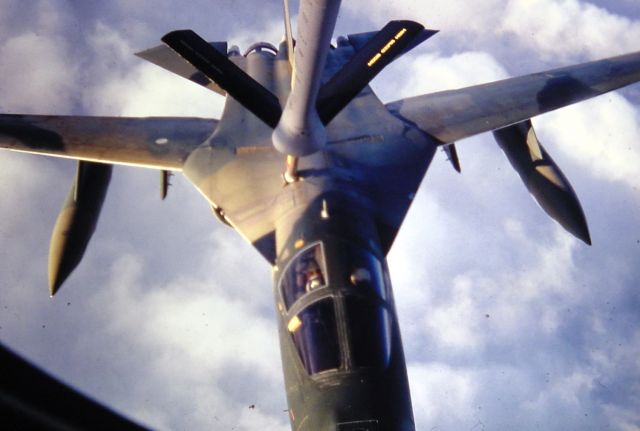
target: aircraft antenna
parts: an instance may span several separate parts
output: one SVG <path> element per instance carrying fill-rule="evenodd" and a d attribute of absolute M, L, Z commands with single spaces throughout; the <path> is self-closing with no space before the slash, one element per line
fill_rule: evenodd
<path fill-rule="evenodd" d="M 283 0 L 284 13 L 285 35 L 287 46 L 287 56 L 289 61 L 291 72 L 291 78 L 290 82 L 291 88 L 293 88 L 294 82 L 294 73 L 295 68 L 294 59 L 294 44 L 291 23 L 289 4 L 288 0 Z M 283 179 L 286 185 L 297 180 L 297 172 L 298 158 L 292 155 L 287 155 L 286 160 L 286 168 L 283 174 Z"/>
<path fill-rule="evenodd" d="M 283 0 L 284 12 L 285 36 L 287 44 L 287 54 L 292 71 L 294 67 L 294 57 L 293 53 L 294 49 L 294 45 L 292 31 L 289 4 L 288 0 Z M 291 83 L 293 86 L 293 77 Z"/>

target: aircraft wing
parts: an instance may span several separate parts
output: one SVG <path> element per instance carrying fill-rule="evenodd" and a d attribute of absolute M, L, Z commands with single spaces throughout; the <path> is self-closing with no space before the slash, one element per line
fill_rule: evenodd
<path fill-rule="evenodd" d="M 140 431 L 148 429 L 133 422 L 59 381 L 30 363 L 0 343 L 0 361 L 3 375 L 0 381 L 0 420 L 6 429 L 69 430 L 96 429 L 111 429 Z"/>
<path fill-rule="evenodd" d="M 429 94 L 400 100 L 385 105 L 391 112 L 412 123 L 444 144 L 452 142 L 481 133 L 504 127 L 530 118 L 619 88 L 640 80 L 640 52 L 503 80 L 491 83 Z"/>
<path fill-rule="evenodd" d="M 158 169 L 180 171 L 185 160 L 192 151 L 207 139 L 217 125 L 217 120 L 197 118 L 167 117 L 134 118 L 120 117 L 51 116 L 34 115 L 0 115 L 0 147 L 15 151 L 48 155 L 97 162 L 140 166 Z"/>

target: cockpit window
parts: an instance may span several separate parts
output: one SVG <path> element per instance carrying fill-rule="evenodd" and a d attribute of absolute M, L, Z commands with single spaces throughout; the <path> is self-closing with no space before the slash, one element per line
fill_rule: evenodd
<path fill-rule="evenodd" d="M 359 296 L 346 296 L 346 305 L 347 324 L 351 342 L 352 362 L 355 367 L 366 367 L 385 368 L 389 365 L 391 347 L 390 343 L 391 337 L 391 329 L 388 311 L 380 304 Z"/>
<path fill-rule="evenodd" d="M 387 297 L 384 279 L 384 273 L 380 261 L 371 253 L 362 249 L 355 249 L 351 255 L 351 271 L 349 279 L 352 285 L 358 289 L 373 289 L 381 299 L 386 300 Z"/>
<path fill-rule="evenodd" d="M 298 254 L 289 265 L 282 279 L 281 288 L 286 309 L 289 309 L 295 301 L 306 293 L 326 285 L 326 280 L 324 266 L 324 259 L 323 250 L 321 244 L 317 243 Z"/>
<path fill-rule="evenodd" d="M 292 335 L 294 343 L 306 370 L 310 374 L 315 374 L 327 370 L 340 368 L 340 352 L 337 331 L 334 303 L 333 298 L 325 298 L 308 306 L 289 320 L 287 328 Z"/>

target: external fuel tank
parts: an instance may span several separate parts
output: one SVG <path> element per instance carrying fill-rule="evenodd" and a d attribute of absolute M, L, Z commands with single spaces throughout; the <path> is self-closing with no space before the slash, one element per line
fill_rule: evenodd
<path fill-rule="evenodd" d="M 55 294 L 65 280 L 81 261 L 89 241 L 94 232 L 111 177 L 112 165 L 89 162 L 79 161 L 75 178 L 68 195 L 58 216 L 51 238 L 49 257 L 49 289 L 51 297 Z"/>
<path fill-rule="evenodd" d="M 570 183 L 560 169 L 539 142 L 530 119 L 492 132 L 501 148 L 531 194 L 544 211 L 561 225 L 569 232 L 590 246 L 591 240 L 585 216 L 577 196 Z"/>

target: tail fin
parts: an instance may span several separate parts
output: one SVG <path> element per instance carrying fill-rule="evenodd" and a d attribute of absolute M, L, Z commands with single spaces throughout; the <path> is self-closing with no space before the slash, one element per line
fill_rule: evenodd
<path fill-rule="evenodd" d="M 203 86 L 221 95 L 225 96 L 227 92 L 216 83 L 207 78 L 205 75 L 183 59 L 174 51 L 165 45 L 161 45 L 135 54 L 135 55 L 154 64 Z M 223 54 L 227 54 L 227 42 L 208 42 L 211 46 Z"/>
<path fill-rule="evenodd" d="M 237 66 L 225 55 L 220 52 L 191 30 L 178 30 L 169 33 L 163 37 L 162 41 L 208 78 L 215 82 L 230 95 L 269 126 L 273 128 L 278 124 L 282 111 L 277 97 Z"/>
<path fill-rule="evenodd" d="M 360 47 L 352 59 L 339 70 L 320 90 L 318 98 L 317 107 L 321 119 L 324 124 L 328 124 L 358 93 L 364 89 L 372 79 L 397 57 L 438 32 L 431 30 L 425 30 L 423 26 L 413 21 L 391 21 L 373 36 L 363 35 L 355 36 L 354 39 Z"/>

